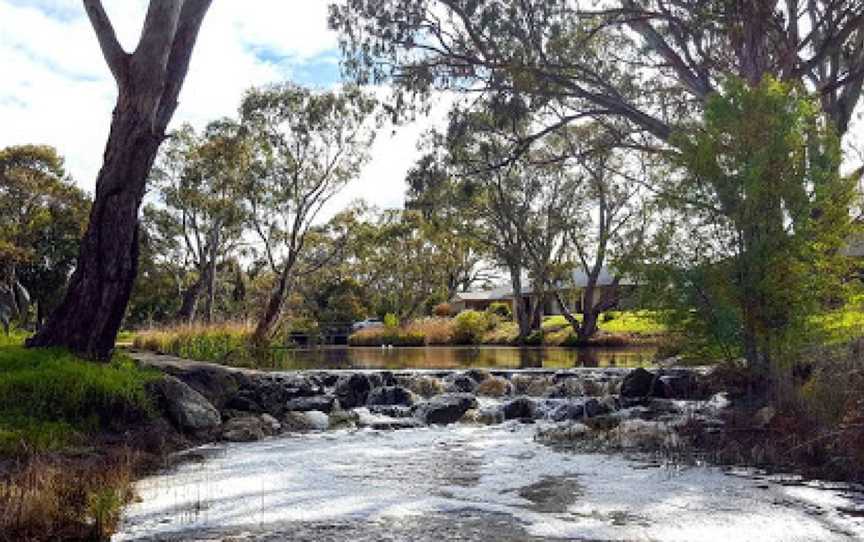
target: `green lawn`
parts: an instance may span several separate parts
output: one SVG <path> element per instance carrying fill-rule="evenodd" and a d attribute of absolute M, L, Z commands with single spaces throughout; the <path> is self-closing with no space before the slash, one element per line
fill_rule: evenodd
<path fill-rule="evenodd" d="M 610 311 L 601 316 L 599 327 L 604 331 L 611 333 L 628 333 L 650 335 L 667 332 L 667 328 L 656 311 L 640 310 L 638 311 Z M 545 332 L 554 332 L 570 326 L 564 316 L 557 315 L 548 317 L 543 322 L 542 327 Z M 576 315 L 577 319 L 581 320 L 581 315 Z"/>
<path fill-rule="evenodd" d="M 148 416 L 152 410 L 144 386 L 146 382 L 158 376 L 156 372 L 139 369 L 128 357 L 118 355 L 109 363 L 101 364 L 82 360 L 61 349 L 27 349 L 22 346 L 23 336 L 19 334 L 10 338 L 3 336 L 0 345 L 0 455 L 61 449 L 67 446 L 86 442 L 86 436 L 98 430 L 123 421 Z"/>

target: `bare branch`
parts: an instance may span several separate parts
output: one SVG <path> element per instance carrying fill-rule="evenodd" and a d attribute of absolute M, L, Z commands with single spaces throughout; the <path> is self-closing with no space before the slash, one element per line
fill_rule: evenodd
<path fill-rule="evenodd" d="M 117 38 L 112 24 L 100 0 L 82 0 L 85 10 L 97 36 L 104 58 L 119 86 L 126 77 L 130 55 L 124 51 Z"/>

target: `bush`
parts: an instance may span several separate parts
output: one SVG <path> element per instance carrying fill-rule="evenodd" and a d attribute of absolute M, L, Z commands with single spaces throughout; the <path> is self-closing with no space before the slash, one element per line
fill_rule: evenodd
<path fill-rule="evenodd" d="M 539 346 L 543 344 L 544 336 L 543 330 L 535 330 L 522 340 L 523 345 L 530 346 Z"/>
<path fill-rule="evenodd" d="M 446 303 L 440 303 L 435 306 L 432 311 L 433 315 L 440 318 L 448 318 L 453 316 L 455 312 L 454 308 L 451 304 L 444 302 Z"/>
<path fill-rule="evenodd" d="M 452 319 L 448 318 L 427 318 L 419 320 L 413 321 L 406 326 L 406 331 L 409 333 L 419 334 L 425 336 L 425 345 L 447 345 L 452 344 L 454 333 L 454 323 Z"/>
<path fill-rule="evenodd" d="M 384 317 L 383 322 L 385 327 L 390 328 L 395 328 L 399 326 L 399 321 L 396 315 L 392 313 L 387 313 Z"/>
<path fill-rule="evenodd" d="M 507 320 L 512 320 L 512 312 L 511 305 L 507 303 L 501 302 L 495 302 L 490 304 L 486 311 L 487 313 L 496 315 L 501 318 Z"/>
<path fill-rule="evenodd" d="M 490 317 L 486 313 L 472 310 L 467 310 L 458 314 L 454 320 L 454 342 L 458 344 L 477 344 L 481 343 L 486 332 L 493 327 L 490 323 Z"/>

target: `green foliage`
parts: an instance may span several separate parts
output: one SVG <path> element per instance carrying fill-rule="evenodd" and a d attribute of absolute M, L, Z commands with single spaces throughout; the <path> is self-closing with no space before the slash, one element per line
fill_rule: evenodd
<path fill-rule="evenodd" d="M 29 450 L 57 449 L 80 440 L 82 435 L 126 421 L 137 420 L 152 415 L 152 408 L 144 386 L 147 382 L 158 377 L 158 373 L 140 369 L 128 358 L 117 356 L 108 364 L 97 364 L 80 359 L 62 350 L 54 349 L 26 349 L 20 346 L 0 347 L 0 453 L 6 454 Z"/>
<path fill-rule="evenodd" d="M 29 292 L 43 314 L 54 307 L 61 295 L 77 257 L 79 241 L 86 226 L 90 198 L 67 177 L 63 167 L 63 160 L 53 147 L 28 145 L 0 148 L 0 284 L 14 278 L 21 282 Z"/>
<path fill-rule="evenodd" d="M 483 312 L 472 310 L 467 310 L 459 313 L 454 320 L 454 341 L 458 344 L 477 344 L 481 343 L 487 331 L 493 328 L 492 322 L 489 315 Z"/>
<path fill-rule="evenodd" d="M 490 304 L 487 310 L 488 313 L 497 315 L 499 317 L 506 320 L 512 320 L 512 309 L 510 304 L 502 302 L 495 302 Z"/>
<path fill-rule="evenodd" d="M 852 230 L 849 209 L 854 189 L 854 181 L 839 176 L 840 152 L 837 138 L 821 118 L 817 104 L 798 89 L 767 77 L 758 87 L 750 87 L 744 81 L 731 80 L 707 102 L 703 125 L 690 134 L 680 134 L 674 139 L 680 151 L 674 159 L 684 176 L 670 175 L 666 203 L 684 215 L 682 236 L 667 238 L 666 250 L 680 259 L 667 258 L 655 271 L 676 284 L 667 299 L 676 299 L 677 313 L 670 322 L 730 356 L 742 353 L 762 371 L 774 362 L 778 363 L 805 342 L 814 338 L 807 318 L 843 291 L 849 263 L 839 252 Z"/>
<path fill-rule="evenodd" d="M 395 314 L 391 313 L 386 313 L 383 320 L 384 326 L 391 329 L 399 327 L 399 322 L 398 318 Z"/>

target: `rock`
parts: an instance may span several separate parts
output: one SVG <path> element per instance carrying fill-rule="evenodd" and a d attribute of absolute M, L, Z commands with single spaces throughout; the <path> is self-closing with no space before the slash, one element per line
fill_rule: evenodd
<path fill-rule="evenodd" d="M 539 429 L 535 438 L 541 442 L 553 444 L 565 444 L 584 440 L 591 435 L 591 430 L 587 425 L 577 422 L 569 422 L 571 423 L 557 425 Z"/>
<path fill-rule="evenodd" d="M 225 407 L 228 401 L 237 395 L 241 388 L 249 386 L 248 379 L 241 373 L 217 366 L 208 366 L 203 365 L 190 368 L 183 368 L 172 370 L 173 375 L 206 398 L 209 403 L 219 410 Z"/>
<path fill-rule="evenodd" d="M 412 407 L 399 405 L 373 405 L 368 407 L 370 413 L 396 418 L 413 417 Z"/>
<path fill-rule="evenodd" d="M 378 430 L 396 430 L 417 428 L 423 426 L 423 423 L 419 420 L 415 418 L 393 418 L 389 419 L 374 420 L 369 426 L 371 429 Z"/>
<path fill-rule="evenodd" d="M 281 430 L 281 424 L 276 418 L 269 414 L 265 413 L 259 416 L 264 426 L 266 432 L 271 435 L 279 433 Z"/>
<path fill-rule="evenodd" d="M 478 385 L 475 391 L 479 395 L 494 397 L 501 397 L 513 394 L 513 386 L 509 381 L 501 377 L 494 376 L 486 379 Z"/>
<path fill-rule="evenodd" d="M 464 374 L 473 380 L 478 384 L 482 383 L 485 380 L 490 377 L 491 377 L 491 373 L 487 370 L 481 369 L 470 369 Z"/>
<path fill-rule="evenodd" d="M 470 393 L 474 391 L 478 383 L 471 378 L 464 374 L 458 373 L 452 373 L 443 378 L 444 388 L 446 392 L 455 393 Z"/>
<path fill-rule="evenodd" d="M 250 390 L 241 390 L 238 394 L 228 400 L 225 406 L 226 409 L 230 409 L 254 413 L 259 413 L 263 411 L 262 408 L 255 398 L 255 393 Z"/>
<path fill-rule="evenodd" d="M 443 394 L 421 403 L 417 404 L 414 412 L 416 417 L 427 424 L 446 424 L 453 423 L 459 420 L 469 408 L 474 408 L 478 405 L 475 397 L 469 394 Z"/>
<path fill-rule="evenodd" d="M 265 429 L 265 425 L 261 418 L 257 416 L 243 416 L 245 417 L 232 418 L 222 426 L 222 439 L 231 442 L 248 442 L 260 440 L 266 436 Z"/>
<path fill-rule="evenodd" d="M 619 445 L 624 448 L 635 448 L 651 450 L 656 450 L 664 448 L 678 448 L 682 444 L 677 434 L 667 423 L 634 419 L 632 420 L 624 420 L 612 432 Z"/>
<path fill-rule="evenodd" d="M 334 395 L 319 395 L 308 397 L 298 397 L 287 401 L 285 405 L 285 410 L 290 411 L 296 411 L 303 412 L 315 410 L 328 413 L 339 406 Z"/>
<path fill-rule="evenodd" d="M 556 398 L 562 398 L 581 397 L 584 393 L 582 385 L 576 378 L 567 378 L 560 381 L 556 384 L 548 386 L 543 394 L 545 397 Z"/>
<path fill-rule="evenodd" d="M 329 429 L 329 418 L 326 413 L 319 411 L 308 411 L 303 413 L 307 420 L 311 429 L 322 431 Z"/>
<path fill-rule="evenodd" d="M 579 420 L 600 415 L 608 412 L 608 409 L 595 399 L 592 398 L 582 402 L 564 402 L 552 411 L 551 415 L 552 421 Z"/>
<path fill-rule="evenodd" d="M 697 383 L 695 376 L 689 372 L 669 375 L 661 375 L 657 380 L 652 391 L 652 396 L 672 399 L 689 399 L 696 395 Z"/>
<path fill-rule="evenodd" d="M 506 420 L 523 418 L 528 419 L 533 419 L 536 411 L 536 405 L 534 401 L 528 398 L 521 397 L 507 403 L 503 407 L 503 413 Z"/>
<path fill-rule="evenodd" d="M 400 386 L 383 386 L 372 390 L 369 394 L 367 400 L 367 405 L 402 405 L 409 406 L 413 405 L 415 400 L 414 395 L 410 390 Z"/>
<path fill-rule="evenodd" d="M 537 397 L 543 396 L 552 384 L 552 380 L 549 378 L 544 377 L 540 378 L 534 378 L 528 386 L 525 392 L 526 395 Z"/>
<path fill-rule="evenodd" d="M 170 375 L 166 375 L 148 385 L 150 392 L 157 398 L 157 402 L 177 428 L 183 431 L 198 433 L 211 431 L 221 426 L 221 417 L 219 412 L 204 396 L 182 381 Z"/>
<path fill-rule="evenodd" d="M 328 419 L 328 425 L 330 429 L 351 428 L 355 428 L 359 420 L 359 416 L 355 411 L 334 410 L 330 412 Z"/>
<path fill-rule="evenodd" d="M 349 409 L 364 405 L 366 401 L 371 388 L 370 382 L 366 376 L 360 373 L 356 373 L 349 376 L 340 378 L 335 389 L 335 393 L 342 407 Z"/>
<path fill-rule="evenodd" d="M 426 398 L 443 393 L 444 394 L 445 388 L 441 381 L 437 378 L 429 376 L 418 376 L 407 381 L 407 387 L 416 394 Z"/>
<path fill-rule="evenodd" d="M 459 421 L 460 423 L 477 424 L 481 423 L 480 420 L 479 410 L 472 408 L 467 410 Z"/>
<path fill-rule="evenodd" d="M 621 397 L 636 398 L 648 397 L 651 393 L 654 385 L 655 378 L 654 374 L 642 368 L 638 368 L 629 372 L 625 377 L 621 386 L 620 393 Z"/>
<path fill-rule="evenodd" d="M 495 425 L 505 422 L 505 417 L 503 407 L 499 406 L 491 406 L 480 409 L 478 413 L 478 422 L 485 425 Z"/>
<path fill-rule="evenodd" d="M 591 418 L 587 418 L 583 420 L 584 424 L 594 430 L 601 431 L 609 431 L 617 427 L 621 421 L 621 417 L 614 415 L 605 414 Z"/>
<path fill-rule="evenodd" d="M 303 412 L 298 412 L 290 411 L 285 413 L 282 419 L 282 427 L 285 431 L 298 432 L 310 431 L 312 428 L 310 421 Z"/>

